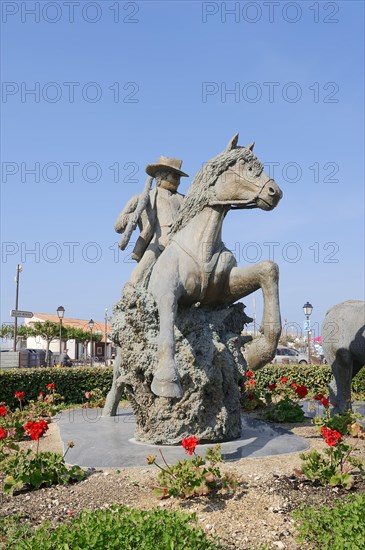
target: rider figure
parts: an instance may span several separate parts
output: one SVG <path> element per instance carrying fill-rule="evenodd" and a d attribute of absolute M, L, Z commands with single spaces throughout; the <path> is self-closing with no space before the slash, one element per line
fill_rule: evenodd
<path fill-rule="evenodd" d="M 129 223 L 133 222 L 139 226 L 140 234 L 132 253 L 132 258 L 139 262 L 131 275 L 129 282 L 135 286 L 147 285 L 151 270 L 161 253 L 169 243 L 169 237 L 172 225 L 180 208 L 184 196 L 177 192 L 181 177 L 189 177 L 181 169 L 182 164 L 181 160 L 161 156 L 157 163 L 147 165 L 146 173 L 156 180 L 156 187 L 151 190 L 147 188 L 142 194 L 132 197 L 119 216 L 115 224 L 115 230 L 119 233 L 124 233 Z M 140 211 L 140 204 L 143 203 L 142 211 Z M 144 196 L 147 192 L 148 196 Z"/>

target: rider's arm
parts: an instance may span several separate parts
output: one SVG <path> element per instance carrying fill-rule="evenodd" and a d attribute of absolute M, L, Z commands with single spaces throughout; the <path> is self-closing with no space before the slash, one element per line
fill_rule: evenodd
<path fill-rule="evenodd" d="M 135 195 L 129 200 L 122 211 L 119 215 L 115 224 L 115 231 L 118 233 L 122 233 L 124 232 L 129 221 L 131 215 L 135 210 L 137 206 L 139 195 Z"/>

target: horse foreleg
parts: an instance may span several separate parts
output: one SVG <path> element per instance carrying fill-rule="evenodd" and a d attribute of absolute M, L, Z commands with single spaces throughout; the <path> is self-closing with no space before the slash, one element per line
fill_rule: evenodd
<path fill-rule="evenodd" d="M 122 350 L 118 346 L 116 358 L 113 367 L 113 379 L 112 386 L 107 396 L 102 415 L 105 416 L 116 416 L 118 406 L 122 396 L 124 387 L 123 378 L 120 374 L 120 369 L 122 362 Z"/>
<path fill-rule="evenodd" d="M 174 398 L 182 398 L 182 390 L 179 376 L 175 362 L 175 341 L 174 330 L 177 307 L 177 301 L 178 297 L 176 291 L 172 290 L 167 290 L 163 295 L 156 299 L 159 311 L 160 325 L 160 329 L 158 343 L 158 368 L 154 375 L 151 389 L 155 395 L 163 397 Z"/>
<path fill-rule="evenodd" d="M 333 407 L 331 414 L 342 414 L 347 409 L 351 410 L 351 384 L 353 376 L 353 359 L 350 351 L 343 349 L 341 349 L 336 352 L 335 358 L 331 365 L 333 375 L 333 379 L 329 386 L 330 400 Z"/>
<path fill-rule="evenodd" d="M 275 263 L 269 261 L 265 261 L 254 265 L 246 267 L 233 267 L 230 273 L 228 283 L 228 290 L 230 298 L 235 301 L 248 295 L 261 288 L 262 289 L 264 306 L 261 328 L 262 335 L 254 340 L 246 350 L 245 355 L 248 366 L 251 370 L 257 370 L 270 362 L 275 355 L 276 349 L 281 333 L 281 324 L 279 298 L 278 283 L 279 272 L 278 267 Z"/>

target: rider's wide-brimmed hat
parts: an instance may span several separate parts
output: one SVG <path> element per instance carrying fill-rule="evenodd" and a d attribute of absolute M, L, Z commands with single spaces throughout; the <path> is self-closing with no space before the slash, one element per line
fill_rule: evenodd
<path fill-rule="evenodd" d="M 145 170 L 147 174 L 153 177 L 155 176 L 156 172 L 168 169 L 168 171 L 174 172 L 180 176 L 185 177 L 190 177 L 186 173 L 181 170 L 182 160 L 161 156 L 158 160 L 156 164 L 151 164 L 147 165 Z"/>

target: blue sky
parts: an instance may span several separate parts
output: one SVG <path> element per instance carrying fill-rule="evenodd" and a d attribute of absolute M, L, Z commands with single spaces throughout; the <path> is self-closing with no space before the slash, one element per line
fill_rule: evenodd
<path fill-rule="evenodd" d="M 328 307 L 346 299 L 364 299 L 364 4 L 360 1 L 332 2 L 153 2 L 84 1 L 68 3 L 59 0 L 52 2 L 2 2 L 2 76 L 1 287 L 1 322 L 7 322 L 15 301 L 15 264 L 22 263 L 19 309 L 52 313 L 62 304 L 68 317 L 103 319 L 104 307 L 112 308 L 133 267 L 126 253 L 117 254 L 118 235 L 113 232 L 114 221 L 128 198 L 142 189 L 146 178 L 144 167 L 162 155 L 180 158 L 191 177 L 180 186 L 183 193 L 202 164 L 222 150 L 234 133 L 239 132 L 241 145 L 256 141 L 255 151 L 285 194 L 275 211 L 230 212 L 225 221 L 224 238 L 241 265 L 270 258 L 279 263 L 282 319 L 303 325 L 302 305 L 308 300 L 313 304 L 312 322 L 320 324 Z M 261 292 L 257 292 L 257 317 L 261 318 Z M 248 315 L 252 314 L 253 300 L 245 299 Z"/>

